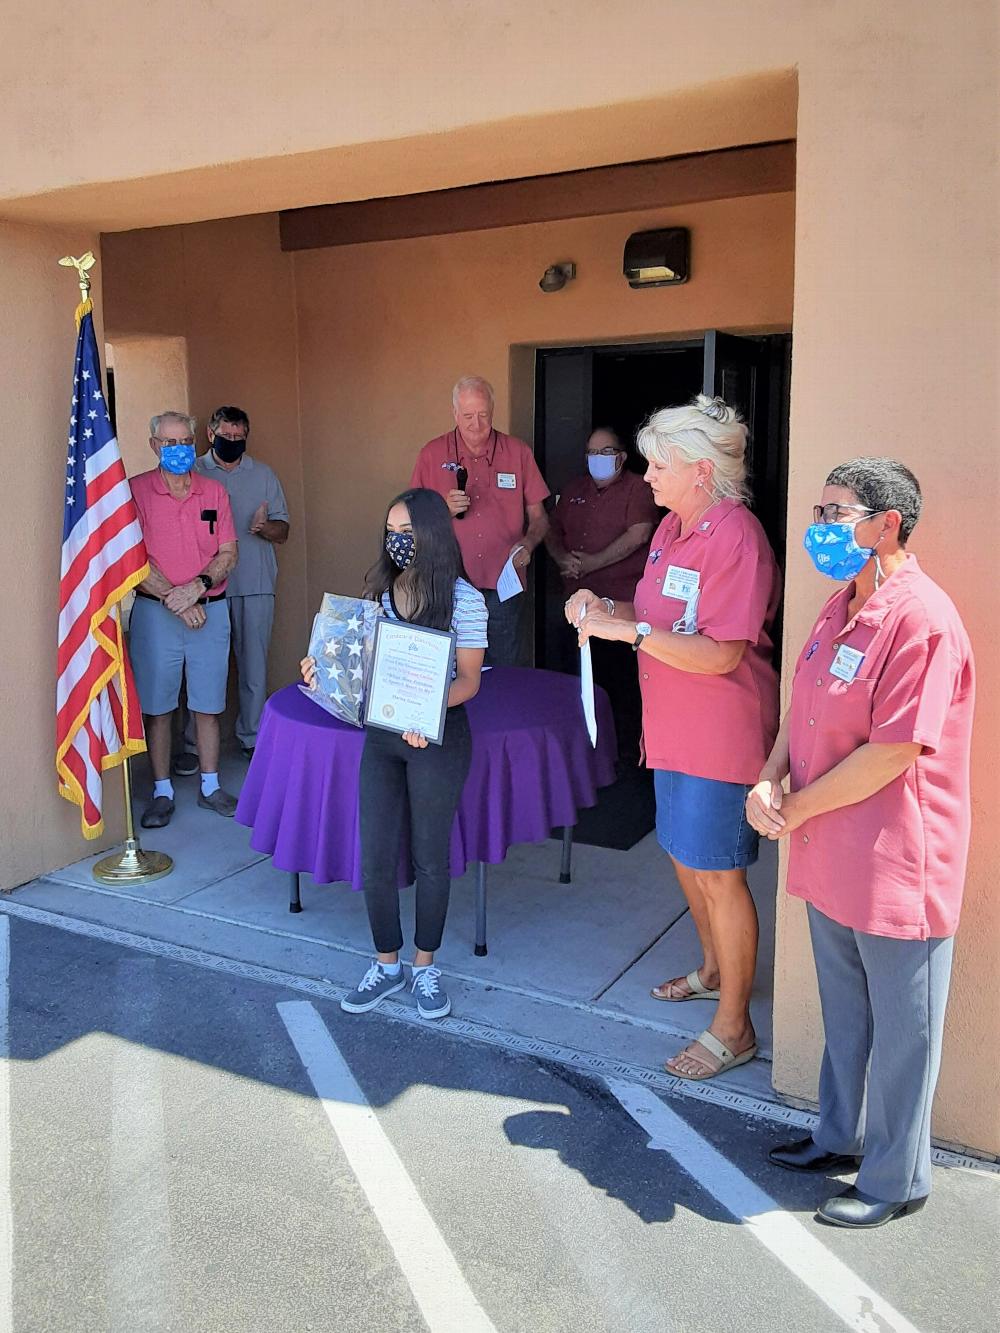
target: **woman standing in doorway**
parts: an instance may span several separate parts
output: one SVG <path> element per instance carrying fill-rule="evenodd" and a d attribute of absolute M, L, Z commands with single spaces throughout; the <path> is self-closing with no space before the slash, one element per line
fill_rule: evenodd
<path fill-rule="evenodd" d="M 642 697 L 645 760 L 655 772 L 658 841 L 671 858 L 694 920 L 703 954 L 702 963 L 684 977 L 672 978 L 651 991 L 657 1001 L 719 1000 L 718 1012 L 707 1030 L 666 1063 L 667 1072 L 687 1079 L 707 1079 L 753 1058 L 758 1048 L 748 1009 L 756 965 L 758 925 L 745 871 L 758 857 L 758 835 L 746 820 L 743 804 L 777 732 L 778 685 L 771 659 L 770 631 L 780 596 L 780 574 L 763 530 L 747 507 L 746 428 L 723 400 L 699 395 L 690 405 L 657 411 L 639 432 L 636 444 L 648 463 L 646 475 L 655 503 L 670 510 L 654 535 L 645 569 L 630 605 L 602 599 L 589 590 L 577 591 L 566 604 L 567 620 L 579 628 L 580 643 L 595 638 L 629 643 L 637 655 Z"/>
<path fill-rule="evenodd" d="M 408 817 L 415 874 L 416 922 L 412 988 L 422 1018 L 440 1018 L 452 1008 L 433 958 L 442 938 L 450 894 L 450 838 L 454 818 L 471 760 L 471 738 L 464 704 L 478 693 L 487 639 L 487 612 L 483 596 L 468 582 L 447 505 L 438 493 L 425 489 L 411 489 L 392 502 L 383 525 L 380 557 L 366 575 L 364 597 L 378 602 L 387 616 L 435 629 L 450 630 L 456 635 L 456 668 L 448 699 L 448 713 L 442 745 L 430 745 L 422 734 L 367 730 L 360 771 L 359 801 L 363 885 L 376 956 L 357 987 L 340 1004 L 347 1013 L 367 1013 L 407 984 L 398 955 L 402 945 L 397 877 L 401 834 Z M 308 656 L 300 665 L 308 687 L 315 688 L 315 660 Z"/>

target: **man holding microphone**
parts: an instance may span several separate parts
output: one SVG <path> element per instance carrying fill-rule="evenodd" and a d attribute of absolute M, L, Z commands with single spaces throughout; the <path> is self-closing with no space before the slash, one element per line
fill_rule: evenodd
<path fill-rule="evenodd" d="M 547 532 L 548 522 L 543 503 L 550 494 L 527 442 L 494 429 L 494 393 L 491 384 L 479 376 L 460 378 L 452 393 L 455 428 L 427 443 L 420 452 L 409 485 L 435 490 L 446 499 L 470 582 L 484 594 L 489 615 L 487 664 L 494 665 L 525 665 L 523 596 L 516 596 L 502 603 L 496 590 L 499 574 L 510 557 L 523 585 L 532 554 Z"/>

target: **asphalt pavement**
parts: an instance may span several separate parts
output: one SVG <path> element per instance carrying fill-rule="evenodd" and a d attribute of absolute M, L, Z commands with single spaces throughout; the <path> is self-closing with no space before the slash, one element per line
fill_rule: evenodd
<path fill-rule="evenodd" d="M 932 1202 L 923 1212 L 870 1234 L 844 1233 L 813 1220 L 814 1205 L 840 1184 L 781 1172 L 765 1161 L 781 1130 L 728 1109 L 607 1084 L 581 1073 L 384 1015 L 347 1016 L 330 1001 L 159 951 L 134 949 L 0 913 L 9 953 L 8 1064 L 0 1104 L 0 1243 L 13 1253 L 5 1272 L 0 1252 L 0 1327 L 19 1333 L 168 1330 L 449 1332 L 617 1333 L 858 1329 L 859 1333 L 991 1333 L 1000 1323 L 997 1300 L 998 1179 L 984 1172 L 936 1169 Z"/>

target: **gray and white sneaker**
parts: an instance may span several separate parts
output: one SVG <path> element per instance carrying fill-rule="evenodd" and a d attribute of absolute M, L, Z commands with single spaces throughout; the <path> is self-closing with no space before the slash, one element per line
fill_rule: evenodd
<path fill-rule="evenodd" d="M 451 1009 L 450 997 L 441 985 L 441 970 L 433 964 L 425 967 L 413 969 L 413 978 L 412 991 L 416 998 L 418 1011 L 421 1017 L 429 1019 L 441 1018 L 449 1014 Z"/>
<path fill-rule="evenodd" d="M 406 978 L 402 966 L 396 975 L 388 975 L 379 961 L 374 960 L 357 987 L 341 1000 L 341 1009 L 349 1013 L 364 1013 L 374 1009 L 387 997 L 403 989 L 406 984 Z"/>

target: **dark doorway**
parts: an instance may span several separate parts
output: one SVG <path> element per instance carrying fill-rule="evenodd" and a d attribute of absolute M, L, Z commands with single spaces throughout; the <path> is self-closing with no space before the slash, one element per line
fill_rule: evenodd
<path fill-rule="evenodd" d="M 534 447 L 536 458 L 555 500 L 569 479 L 582 472 L 584 445 L 593 428 L 609 425 L 631 446 L 640 425 L 657 408 L 687 402 L 698 392 L 718 393 L 739 410 L 750 429 L 749 460 L 754 507 L 783 569 L 785 552 L 790 335 L 744 337 L 710 330 L 698 341 L 649 344 L 538 349 L 536 354 Z M 576 672 L 578 655 L 562 614 L 562 585 L 555 565 L 541 549 L 535 560 L 535 659 L 538 667 Z M 646 464 L 631 448 L 629 466 L 641 474 Z"/>
<path fill-rule="evenodd" d="M 584 471 L 584 445 L 593 428 L 610 426 L 630 447 L 629 467 L 641 473 L 646 465 L 633 448 L 637 429 L 658 408 L 687 402 L 698 392 L 721 395 L 740 412 L 749 427 L 749 466 L 754 508 L 783 568 L 785 546 L 790 335 L 743 337 L 709 330 L 701 340 L 658 344 L 538 349 L 535 370 L 535 454 L 555 500 L 570 479 Z M 575 835 L 577 841 L 627 850 L 654 828 L 655 808 L 650 771 L 620 765 L 618 782 L 602 791 L 597 806 L 581 812 Z M 538 666 L 577 674 L 580 654 L 563 614 L 564 593 L 558 569 L 542 549 L 535 560 L 535 659 Z M 780 615 L 775 627 L 776 655 L 780 657 Z"/>

